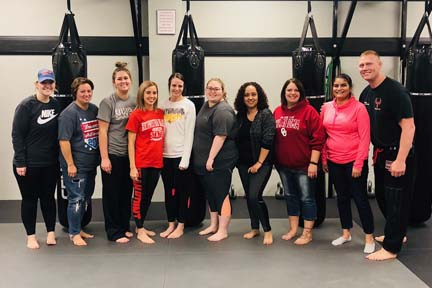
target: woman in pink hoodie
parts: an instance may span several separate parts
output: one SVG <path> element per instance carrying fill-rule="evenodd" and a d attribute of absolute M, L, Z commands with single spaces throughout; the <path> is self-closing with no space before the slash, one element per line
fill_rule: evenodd
<path fill-rule="evenodd" d="M 333 86 L 333 92 L 334 100 L 326 103 L 322 106 L 321 117 L 326 133 L 326 142 L 322 154 L 323 168 L 325 172 L 329 172 L 330 178 L 335 187 L 337 194 L 337 202 L 343 233 L 340 237 L 332 241 L 332 245 L 338 246 L 351 241 L 351 236 L 350 229 L 353 227 L 351 209 L 351 198 L 353 198 L 359 213 L 365 235 L 365 242 L 364 253 L 370 253 L 374 252 L 375 244 L 373 239 L 374 223 L 372 211 L 368 201 L 366 185 L 368 173 L 368 151 L 370 143 L 370 123 L 368 114 L 364 105 L 357 100 L 352 94 L 352 80 L 347 74 L 340 74 L 335 79 Z"/>

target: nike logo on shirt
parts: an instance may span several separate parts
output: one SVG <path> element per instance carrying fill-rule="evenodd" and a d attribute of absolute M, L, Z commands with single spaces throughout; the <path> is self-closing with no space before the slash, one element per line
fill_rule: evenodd
<path fill-rule="evenodd" d="M 40 115 L 37 120 L 37 123 L 41 125 L 47 123 L 56 117 L 59 114 L 55 114 L 55 110 L 53 109 L 48 109 L 46 110 L 42 110 Z"/>

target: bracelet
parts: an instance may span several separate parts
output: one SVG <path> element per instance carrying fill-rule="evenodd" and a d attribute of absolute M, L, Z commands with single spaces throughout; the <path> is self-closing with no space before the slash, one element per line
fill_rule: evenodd
<path fill-rule="evenodd" d="M 263 163 L 258 160 L 257 163 L 260 163 L 262 166 Z"/>
<path fill-rule="evenodd" d="M 317 167 L 318 163 L 316 162 L 310 161 L 310 164 L 316 165 Z"/>

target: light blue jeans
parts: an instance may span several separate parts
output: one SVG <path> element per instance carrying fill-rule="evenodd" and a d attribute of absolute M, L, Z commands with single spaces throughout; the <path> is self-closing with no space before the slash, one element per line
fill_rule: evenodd
<path fill-rule="evenodd" d="M 67 212 L 69 228 L 69 234 L 72 236 L 79 234 L 81 230 L 81 222 L 94 191 L 95 185 L 96 170 L 88 171 L 90 172 L 79 173 L 73 178 L 69 177 L 67 172 L 67 168 L 62 167 L 62 171 L 64 184 L 67 192 L 68 200 L 68 205 Z"/>
<path fill-rule="evenodd" d="M 302 215 L 303 219 L 308 221 L 312 221 L 316 220 L 317 216 L 316 200 L 315 199 L 316 180 L 308 177 L 306 171 L 291 169 L 280 165 L 276 165 L 276 168 L 279 174 L 284 190 L 284 194 L 287 206 L 288 216 L 298 216 Z"/>

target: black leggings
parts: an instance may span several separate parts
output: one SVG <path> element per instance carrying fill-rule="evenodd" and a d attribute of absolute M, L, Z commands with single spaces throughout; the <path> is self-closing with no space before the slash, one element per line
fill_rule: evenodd
<path fill-rule="evenodd" d="M 19 176 L 16 172 L 16 166 L 13 167 L 13 171 L 15 176 L 22 196 L 21 209 L 21 217 L 26 230 L 27 235 L 31 235 L 35 234 L 35 228 L 36 224 L 38 199 L 40 199 L 40 203 L 42 214 L 44 219 L 47 232 L 51 232 L 55 230 L 56 214 L 56 206 L 54 196 L 55 190 L 60 173 L 59 166 L 55 165 L 48 167 L 27 167 L 25 176 Z"/>
<path fill-rule="evenodd" d="M 211 212 L 217 212 L 220 216 L 222 212 L 222 207 L 224 202 L 228 195 L 231 184 L 232 174 L 232 169 L 222 169 L 211 172 L 207 172 L 206 174 L 200 176 L 199 178 L 202 186 L 205 191 Z"/>
<path fill-rule="evenodd" d="M 262 196 L 266 185 L 270 177 L 272 170 L 272 165 L 264 165 L 259 169 L 257 173 L 254 174 L 248 173 L 249 165 L 239 164 L 238 169 L 242 184 L 246 195 L 247 201 L 247 205 L 251 221 L 251 227 L 254 231 L 259 229 L 259 224 L 260 222 L 265 232 L 271 231 L 271 227 L 269 221 L 269 216 L 267 207 L 264 201 Z"/>
<path fill-rule="evenodd" d="M 132 208 L 134 219 L 136 223 L 136 228 L 143 228 L 143 224 L 150 205 L 153 194 L 159 179 L 161 169 L 157 168 L 138 168 L 139 175 L 138 180 L 133 182 L 134 186 L 134 192 Z"/>
<path fill-rule="evenodd" d="M 165 194 L 165 205 L 168 221 L 169 222 L 173 222 L 176 220 L 180 223 L 185 223 L 186 216 L 187 212 L 188 192 L 188 183 L 193 180 L 191 179 L 191 175 L 188 169 L 186 170 L 179 170 L 179 164 L 182 158 L 164 158 L 164 166 L 161 174 L 164 186 Z"/>
<path fill-rule="evenodd" d="M 124 156 L 108 155 L 112 166 L 112 170 L 110 174 L 106 173 L 101 168 L 102 182 L 103 186 L 102 193 L 102 199 L 105 224 L 105 229 L 108 240 L 115 241 L 120 238 L 125 237 L 125 233 L 130 230 L 131 205 L 131 201 L 133 186 L 129 173 L 129 160 L 128 156 Z"/>

